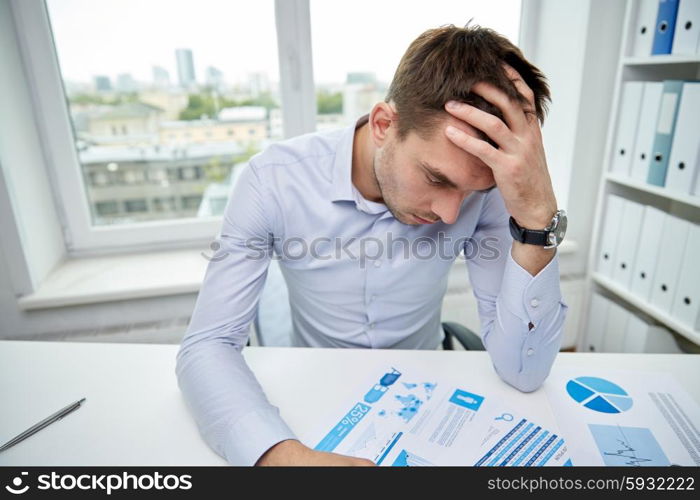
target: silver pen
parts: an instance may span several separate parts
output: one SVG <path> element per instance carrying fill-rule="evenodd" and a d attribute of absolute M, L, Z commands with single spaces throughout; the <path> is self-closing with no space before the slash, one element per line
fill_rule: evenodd
<path fill-rule="evenodd" d="M 86 399 L 87 398 L 82 398 L 82 399 L 71 404 L 60 410 L 34 425 L 28 429 L 1 446 L 0 447 L 0 452 L 1 452 L 11 447 L 56 421 L 62 418 L 73 411 L 79 408 Z"/>

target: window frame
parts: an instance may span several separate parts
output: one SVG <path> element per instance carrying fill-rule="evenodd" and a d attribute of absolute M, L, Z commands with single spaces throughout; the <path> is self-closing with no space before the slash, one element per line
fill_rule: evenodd
<path fill-rule="evenodd" d="M 10 0 L 20 49 L 32 97 L 34 114 L 50 181 L 54 188 L 54 194 L 68 254 L 74 256 L 125 251 L 144 251 L 166 248 L 198 245 L 211 241 L 221 227 L 221 217 L 208 217 L 152 221 L 110 226 L 93 226 L 87 193 L 77 152 L 70 114 L 45 0 Z M 309 0 L 274 0 L 277 37 L 284 139 L 315 130 L 315 99 L 311 53 Z"/>

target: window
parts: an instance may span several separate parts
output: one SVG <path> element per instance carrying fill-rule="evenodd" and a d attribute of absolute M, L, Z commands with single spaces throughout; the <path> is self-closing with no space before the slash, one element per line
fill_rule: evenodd
<path fill-rule="evenodd" d="M 108 216 L 117 214 L 119 211 L 119 207 L 117 201 L 106 201 L 102 202 L 96 202 L 95 204 L 98 215 L 103 216 Z"/>
<path fill-rule="evenodd" d="M 196 176 L 196 172 L 194 168 L 192 167 L 185 167 L 180 169 L 180 174 L 179 176 L 180 180 L 189 181 L 193 180 Z"/>
<path fill-rule="evenodd" d="M 125 211 L 129 213 L 138 212 L 146 212 L 148 209 L 147 203 L 145 199 L 134 199 L 130 200 L 126 200 L 124 203 Z"/>
<path fill-rule="evenodd" d="M 168 197 L 166 198 L 156 198 L 152 200 L 152 205 L 153 209 L 160 212 L 169 211 L 173 211 L 176 209 L 175 198 L 173 197 Z"/>
<path fill-rule="evenodd" d="M 63 90 L 68 114 L 68 136 L 72 136 L 74 161 L 56 161 L 54 169 L 75 169 L 78 182 L 61 190 L 61 201 L 74 200 L 74 206 L 66 208 L 70 232 L 83 234 L 70 239 L 87 244 L 109 237 L 121 243 L 115 232 L 94 232 L 99 226 L 124 226 L 126 237 L 140 233 L 147 242 L 154 226 L 138 228 L 140 222 L 197 218 L 202 196 L 214 183 L 229 191 L 230 176 L 226 175 L 233 165 L 242 164 L 272 141 L 282 139 L 262 132 L 269 130 L 270 111 L 281 107 L 274 1 L 228 2 L 213 0 L 191 2 L 120 0 L 46 0 L 44 15 L 48 33 L 44 42 L 55 55 L 60 82 L 54 87 Z M 183 220 L 183 225 L 164 224 L 159 234 L 181 235 L 191 239 L 193 224 L 205 224 L 209 229 L 196 233 L 214 235 L 219 221 Z M 184 158 L 194 158 L 203 164 L 215 163 L 223 155 L 229 158 L 219 175 L 205 175 L 208 170 L 191 167 Z M 229 121 L 249 124 L 255 129 L 249 138 L 222 133 Z M 139 213 L 139 217 L 102 217 L 107 213 L 115 215 L 112 204 L 108 208 L 101 199 L 118 198 L 126 213 Z M 138 185 L 143 199 L 125 200 L 122 193 L 125 185 Z M 157 205 L 145 200 L 170 200 L 173 196 L 182 201 L 183 210 L 173 210 L 170 202 Z M 123 169 L 117 176 L 96 173 L 110 163 Z M 36 53 L 43 52 L 36 39 L 27 42 Z M 74 214 L 86 206 L 88 218 Z M 99 185 L 100 197 L 91 192 Z M 158 26 L 158 37 L 153 36 L 154 26 Z M 135 167 L 124 170 L 125 163 Z"/>
<path fill-rule="evenodd" d="M 145 178 L 143 171 L 139 169 L 132 169 L 124 172 L 124 182 L 127 184 L 144 184 Z"/>
<path fill-rule="evenodd" d="M 182 206 L 185 211 L 196 211 L 199 207 L 202 201 L 202 196 L 184 196 L 182 199 Z"/>
<path fill-rule="evenodd" d="M 154 0 L 145 3 L 134 0 L 49 0 L 47 4 L 61 72 L 76 140 L 83 140 L 88 146 L 78 154 L 85 175 L 85 159 L 99 153 L 103 162 L 136 157 L 145 164 L 160 161 L 168 152 L 168 143 L 160 139 L 173 136 L 168 129 L 180 128 L 187 143 L 179 145 L 181 155 L 190 157 L 195 149 L 200 157 L 215 156 L 221 150 L 221 140 L 214 130 L 220 123 L 220 114 L 230 108 L 261 107 L 260 124 L 266 125 L 268 108 L 278 107 L 280 99 L 273 84 L 277 77 L 272 70 L 277 64 L 273 5 L 271 1 L 246 3 L 246 15 L 242 17 L 240 4 L 208 0 L 195 4 L 199 12 L 217 12 L 216 16 L 192 16 L 192 3 Z M 264 136 L 241 144 L 226 138 L 228 152 L 241 163 L 263 147 Z M 191 181 L 191 195 L 205 191 L 210 182 L 207 178 L 197 179 L 194 169 L 182 168 L 182 179 Z M 185 216 L 173 211 L 150 210 L 144 205 L 137 211 L 148 212 L 138 220 L 160 220 Z M 91 203 L 93 225 L 134 222 L 127 218 L 106 220 L 97 217 L 95 204 Z M 156 185 L 144 188 L 147 198 L 162 197 L 169 186 Z M 129 184 L 144 183 L 134 170 L 123 172 L 123 182 Z M 251 39 L 256 41 L 254 50 L 238 50 L 232 58 L 230 47 L 248 47 Z M 206 78 L 204 67 L 216 68 L 217 81 Z M 89 201 L 91 182 L 84 187 Z M 153 37 L 153 28 L 158 24 L 158 37 Z M 163 23 L 163 14 L 167 12 L 168 21 Z M 170 163 L 179 161 L 171 154 Z"/>
<path fill-rule="evenodd" d="M 412 41 L 425 30 L 447 24 L 463 26 L 473 17 L 472 23 L 491 28 L 518 44 L 521 0 L 433 0 L 429 2 L 422 0 L 405 0 L 399 3 L 373 0 L 356 0 L 351 3 L 330 2 L 326 0 L 311 0 L 310 6 L 317 107 L 317 130 L 347 126 L 372 109 L 372 105 L 385 98 L 387 90 L 400 59 Z M 374 33 L 380 36 L 367 36 Z"/>
<path fill-rule="evenodd" d="M 91 182 L 93 186 L 103 186 L 109 183 L 108 175 L 104 172 L 92 172 L 90 175 Z"/>

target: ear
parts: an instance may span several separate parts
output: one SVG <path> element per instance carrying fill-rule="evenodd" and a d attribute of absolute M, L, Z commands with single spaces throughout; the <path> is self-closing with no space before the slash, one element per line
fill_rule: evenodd
<path fill-rule="evenodd" d="M 382 147 L 387 141 L 391 141 L 394 137 L 397 124 L 398 116 L 394 102 L 387 103 L 382 101 L 375 104 L 370 113 L 369 118 L 370 135 L 376 147 Z"/>

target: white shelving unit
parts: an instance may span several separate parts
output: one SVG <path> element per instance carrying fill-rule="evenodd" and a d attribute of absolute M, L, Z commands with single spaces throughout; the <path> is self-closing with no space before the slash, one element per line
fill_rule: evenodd
<path fill-rule="evenodd" d="M 595 220 L 588 265 L 588 274 L 583 309 L 584 313 L 579 332 L 579 350 L 585 351 L 585 338 L 588 325 L 591 296 L 595 292 L 600 292 L 625 305 L 635 313 L 652 319 L 677 334 L 700 346 L 700 332 L 681 322 L 597 271 L 597 265 L 604 219 L 607 194 L 614 194 L 639 203 L 650 205 L 694 223 L 700 223 L 700 197 L 671 191 L 611 172 L 611 168 L 622 86 L 626 81 L 661 81 L 671 79 L 700 80 L 700 55 L 664 55 L 632 58 L 635 27 L 640 1 L 628 0 L 626 10 L 618 68 L 615 82 L 613 103 L 611 108 L 604 159 L 595 212 Z"/>

